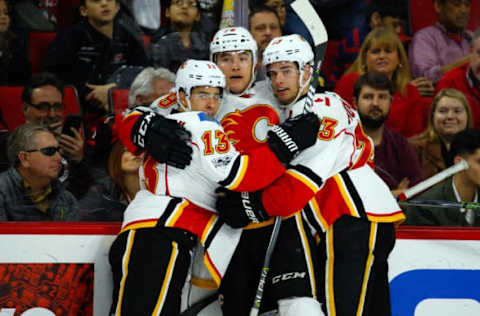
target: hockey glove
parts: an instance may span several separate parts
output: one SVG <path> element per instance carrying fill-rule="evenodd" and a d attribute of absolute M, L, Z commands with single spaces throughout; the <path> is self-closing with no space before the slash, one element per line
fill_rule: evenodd
<path fill-rule="evenodd" d="M 230 226 L 234 228 L 241 228 L 246 226 L 250 223 L 259 223 L 269 219 L 269 216 L 264 208 L 261 200 L 262 196 L 262 191 L 250 192 L 237 192 L 226 189 L 222 187 L 216 189 L 217 196 L 216 207 L 221 219 Z"/>
<path fill-rule="evenodd" d="M 183 169 L 190 164 L 192 157 L 192 149 L 187 142 L 191 137 L 190 131 L 188 131 L 175 120 L 166 118 L 153 112 L 150 112 L 142 115 L 133 127 L 131 137 L 133 143 L 139 147 L 142 148 L 158 162 L 167 164 L 177 168 Z"/>
<path fill-rule="evenodd" d="M 288 164 L 303 150 L 315 144 L 319 130 L 320 124 L 318 116 L 313 113 L 309 113 L 305 114 L 302 114 L 290 119 L 279 125 L 273 127 L 268 133 L 268 144 L 279 160 L 284 164 Z"/>

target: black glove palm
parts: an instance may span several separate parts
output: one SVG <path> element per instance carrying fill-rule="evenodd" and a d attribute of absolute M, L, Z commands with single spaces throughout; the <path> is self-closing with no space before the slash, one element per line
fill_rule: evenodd
<path fill-rule="evenodd" d="M 135 124 L 132 130 L 132 142 L 136 145 L 143 149 L 156 160 L 161 163 L 165 163 L 177 168 L 183 169 L 190 164 L 192 157 L 192 149 L 187 142 L 191 137 L 190 131 L 188 131 L 175 120 L 166 118 L 153 112 L 143 114 Z"/>
<path fill-rule="evenodd" d="M 222 187 L 216 189 L 217 196 L 216 207 L 221 219 L 230 226 L 234 228 L 241 228 L 246 226 L 250 223 L 258 223 L 269 219 L 269 216 L 263 206 L 261 199 L 262 193 L 261 191 L 251 192 L 239 192 L 231 191 Z"/>
<path fill-rule="evenodd" d="M 320 127 L 320 123 L 317 115 L 313 113 L 305 113 L 290 119 L 279 125 L 273 127 L 268 133 L 268 144 L 281 162 L 287 164 L 299 154 L 303 150 L 315 144 Z"/>

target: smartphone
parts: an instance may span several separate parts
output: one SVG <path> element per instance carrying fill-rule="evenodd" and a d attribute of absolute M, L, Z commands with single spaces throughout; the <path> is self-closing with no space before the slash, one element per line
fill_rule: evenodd
<path fill-rule="evenodd" d="M 65 134 L 74 137 L 74 135 L 70 128 L 71 127 L 76 128 L 74 129 L 80 130 L 81 125 L 83 120 L 81 116 L 77 114 L 71 114 L 66 117 L 66 118 L 63 125 L 62 132 L 60 133 Z"/>

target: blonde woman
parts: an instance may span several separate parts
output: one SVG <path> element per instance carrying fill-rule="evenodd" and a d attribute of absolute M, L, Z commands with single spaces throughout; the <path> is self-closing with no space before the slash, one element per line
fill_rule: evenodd
<path fill-rule="evenodd" d="M 421 97 L 417 87 L 410 83 L 411 79 L 410 69 L 406 53 L 400 40 L 396 34 L 388 28 L 380 27 L 371 31 L 363 43 L 358 56 L 354 63 L 339 80 L 334 91 L 349 103 L 353 103 L 353 88 L 358 77 L 372 70 L 386 74 L 393 83 L 395 88 L 390 113 L 385 124 L 406 137 L 410 137 L 419 133 L 423 130 L 425 118 L 423 109 L 425 102 Z"/>
<path fill-rule="evenodd" d="M 455 134 L 468 128 L 473 128 L 473 120 L 469 104 L 464 94 L 456 89 L 443 89 L 437 93 L 433 100 L 428 119 L 428 126 L 424 132 L 409 139 L 410 143 L 414 146 L 418 153 L 420 161 L 425 178 L 430 177 L 446 168 L 451 162 L 449 152 L 452 139 Z"/>

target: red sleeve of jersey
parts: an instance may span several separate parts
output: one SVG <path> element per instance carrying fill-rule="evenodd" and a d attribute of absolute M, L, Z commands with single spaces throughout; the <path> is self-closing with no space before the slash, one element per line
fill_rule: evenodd
<path fill-rule="evenodd" d="M 264 190 L 262 194 L 262 202 L 265 209 L 270 216 L 288 216 L 304 208 L 310 199 L 314 197 L 315 193 L 311 188 L 299 179 L 286 172 L 282 177 L 278 178 L 275 182 Z"/>
<path fill-rule="evenodd" d="M 266 187 L 282 175 L 286 170 L 282 163 L 277 158 L 268 145 L 264 144 L 265 145 L 258 146 L 248 151 L 244 156 L 248 156 L 248 163 L 245 168 L 243 177 L 237 187 L 231 189 L 238 191 L 256 191 Z"/>
<path fill-rule="evenodd" d="M 125 116 L 118 114 L 115 119 L 115 124 L 118 134 L 118 136 L 123 145 L 131 152 L 135 154 L 139 154 L 144 150 L 134 145 L 131 139 L 131 135 L 133 127 L 142 114 L 138 112 L 132 112 Z"/>

